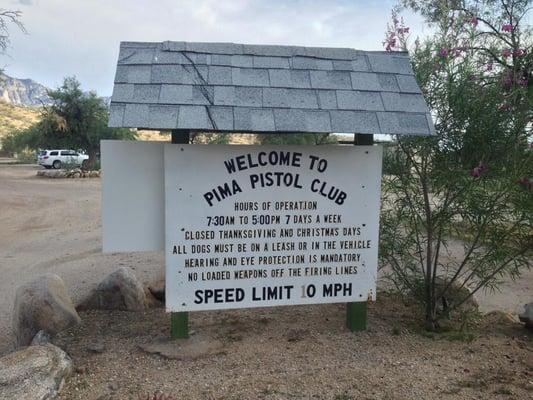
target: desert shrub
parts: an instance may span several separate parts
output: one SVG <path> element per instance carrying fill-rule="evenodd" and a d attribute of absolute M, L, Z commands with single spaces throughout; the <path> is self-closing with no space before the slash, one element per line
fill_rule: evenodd
<path fill-rule="evenodd" d="M 518 278 L 523 270 L 531 267 L 530 259 L 533 249 L 533 193 L 532 189 L 533 153 L 531 149 L 531 59 L 532 37 L 530 28 L 521 26 L 528 2 L 515 0 L 458 2 L 405 0 L 407 5 L 425 16 L 435 29 L 434 35 L 423 41 L 417 40 L 411 50 L 413 68 L 435 122 L 436 135 L 432 137 L 396 137 L 385 153 L 384 170 L 380 241 L 380 256 L 383 264 L 390 268 L 389 278 L 401 292 L 412 295 L 424 306 L 426 328 L 433 331 L 439 327 L 439 321 L 458 311 L 477 291 L 496 289 L 504 278 Z M 394 13 L 385 42 L 389 50 L 408 47 L 406 33 L 410 31 Z M 460 254 L 452 254 L 449 245 L 451 240 L 466 230 L 470 233 Z M 449 296 L 452 290 L 463 295 Z M 452 302 L 441 302 L 445 298 L 453 298 Z"/>

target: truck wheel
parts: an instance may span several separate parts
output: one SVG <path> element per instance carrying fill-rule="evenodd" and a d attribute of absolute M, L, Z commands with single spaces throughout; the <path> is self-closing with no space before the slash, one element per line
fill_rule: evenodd
<path fill-rule="evenodd" d="M 57 160 L 53 162 L 53 168 L 56 169 L 60 169 L 61 167 L 61 161 Z"/>
<path fill-rule="evenodd" d="M 81 164 L 82 169 L 86 169 L 84 170 L 88 169 L 89 164 L 88 161 L 89 160 L 83 160 Z"/>

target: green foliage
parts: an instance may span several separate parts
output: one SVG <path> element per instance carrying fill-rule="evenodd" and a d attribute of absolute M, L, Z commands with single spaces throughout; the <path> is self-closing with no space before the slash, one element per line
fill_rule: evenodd
<path fill-rule="evenodd" d="M 17 154 L 17 159 L 16 163 L 19 164 L 34 164 L 37 162 L 36 155 L 34 152 L 22 152 Z"/>
<path fill-rule="evenodd" d="M 409 1 L 410 5 L 430 19 L 436 30 L 434 36 L 422 43 L 418 41 L 411 52 L 413 67 L 436 124 L 436 137 L 399 137 L 385 150 L 381 228 L 380 258 L 391 270 L 389 277 L 401 291 L 413 294 L 425 305 L 426 327 L 433 330 L 438 328 L 439 320 L 458 310 L 477 290 L 496 289 L 504 278 L 517 278 L 525 268 L 531 268 L 530 258 L 533 250 L 533 194 L 532 187 L 533 155 L 529 143 L 531 139 L 531 99 L 529 95 L 528 60 L 521 46 L 531 49 L 532 39 L 530 32 L 515 25 L 512 39 L 499 32 L 493 32 L 492 25 L 498 26 L 513 0 L 496 4 L 489 0 L 478 2 L 461 2 L 465 9 L 455 10 L 448 7 L 449 2 Z M 451 253 L 449 243 L 465 228 L 472 233 L 460 254 Z M 471 289 L 469 293 L 440 308 L 439 300 L 448 296 L 453 289 L 465 286 Z M 473 19 L 479 10 L 473 6 L 479 7 L 488 6 L 493 14 L 483 14 L 484 22 Z M 513 44 L 519 46 L 510 50 L 513 58 L 500 56 Z M 506 15 L 517 24 L 521 15 Z"/>
<path fill-rule="evenodd" d="M 17 153 L 34 150 L 40 146 L 33 144 L 40 143 L 40 134 L 38 124 L 36 124 L 24 130 L 16 130 L 9 133 L 1 139 L 1 148 L 5 151 L 11 153 Z"/>
<path fill-rule="evenodd" d="M 314 145 L 329 144 L 336 143 L 336 139 L 329 134 L 300 133 L 294 133 L 290 134 L 262 134 L 258 135 L 258 139 L 261 144 L 266 145 Z"/>
<path fill-rule="evenodd" d="M 223 133 L 196 133 L 191 136 L 191 142 L 194 144 L 229 144 L 229 134 Z"/>
<path fill-rule="evenodd" d="M 48 93 L 54 105 L 44 107 L 42 113 L 40 121 L 26 130 L 9 134 L 2 142 L 2 148 L 8 151 L 16 152 L 24 149 L 55 148 L 81 149 L 87 152 L 91 164 L 95 161 L 101 139 L 114 139 L 131 140 L 135 139 L 135 132 L 129 129 L 108 128 L 108 109 L 104 101 L 93 92 L 87 94 L 82 91 L 79 82 L 74 78 L 66 78 L 61 87 Z"/>

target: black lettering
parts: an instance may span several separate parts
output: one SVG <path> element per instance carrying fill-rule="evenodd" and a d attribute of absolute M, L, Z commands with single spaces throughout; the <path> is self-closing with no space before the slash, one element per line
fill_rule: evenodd
<path fill-rule="evenodd" d="M 214 197 L 214 195 L 210 192 L 208 192 L 204 194 L 204 198 L 211 207 L 212 205 L 212 201 Z"/>
<path fill-rule="evenodd" d="M 229 174 L 236 172 L 235 163 L 234 159 L 230 159 L 232 160 L 225 160 L 224 163 L 227 170 Z"/>

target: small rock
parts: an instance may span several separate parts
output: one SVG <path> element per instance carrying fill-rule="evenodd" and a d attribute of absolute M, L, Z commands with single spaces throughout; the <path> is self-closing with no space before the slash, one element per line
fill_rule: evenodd
<path fill-rule="evenodd" d="M 108 387 L 111 391 L 117 391 L 119 387 L 117 383 L 116 383 L 113 382 L 109 384 Z"/>
<path fill-rule="evenodd" d="M 187 339 L 183 339 L 173 340 L 165 337 L 163 338 L 156 338 L 153 342 L 140 345 L 140 349 L 148 353 L 157 354 L 167 359 L 186 360 L 194 360 L 219 354 L 223 351 L 224 346 L 221 341 L 213 338 L 198 334 Z"/>
<path fill-rule="evenodd" d="M 132 269 L 128 267 L 122 267 L 109 275 L 100 283 L 96 289 L 83 304 L 80 308 L 85 309 L 98 309 L 115 310 L 138 311 L 145 310 L 146 298 L 142 284 L 137 279 Z"/>
<path fill-rule="evenodd" d="M 105 346 L 103 343 L 97 342 L 93 342 L 95 343 L 90 343 L 86 348 L 88 352 L 95 353 L 103 353 L 105 350 Z"/>
<path fill-rule="evenodd" d="M 34 337 L 31 343 L 32 346 L 37 345 L 44 345 L 51 342 L 51 338 L 49 334 L 46 332 L 42 330 L 40 330 Z"/>
<path fill-rule="evenodd" d="M 519 317 L 520 321 L 524 323 L 527 328 L 532 329 L 533 329 L 533 302 L 529 303 L 524 306 L 524 312 L 519 315 Z"/>
<path fill-rule="evenodd" d="M 70 178 L 81 178 L 82 174 L 81 170 L 77 169 L 72 171 L 71 171 L 69 175 Z"/>
<path fill-rule="evenodd" d="M 58 276 L 54 274 L 45 274 L 19 287 L 16 292 L 13 316 L 13 331 L 16 341 L 18 347 L 29 345 L 37 333 L 41 330 L 53 335 L 68 328 L 79 324 L 81 320 L 73 305 L 63 280 Z"/>
<path fill-rule="evenodd" d="M 43 346 L 31 346 L 24 349 L 7 355 L 0 359 L 0 399 L 13 399 L 36 400 L 55 399 L 65 379 L 70 376 L 73 370 L 72 362 L 69 356 L 61 349 L 51 344 L 47 344 Z"/>
<path fill-rule="evenodd" d="M 309 333 L 309 331 L 304 329 L 292 329 L 287 332 L 286 338 L 287 337 L 287 342 L 297 342 L 303 340 Z"/>

